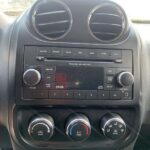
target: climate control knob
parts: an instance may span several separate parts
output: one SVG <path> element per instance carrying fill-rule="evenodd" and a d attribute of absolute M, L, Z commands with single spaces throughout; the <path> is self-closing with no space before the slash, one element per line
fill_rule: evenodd
<path fill-rule="evenodd" d="M 54 132 L 54 121 L 52 117 L 46 114 L 40 114 L 39 117 L 36 117 L 32 119 L 28 127 L 28 133 L 31 138 L 37 141 L 48 141 L 52 136 Z"/>
<path fill-rule="evenodd" d="M 123 87 L 130 86 L 132 86 L 134 83 L 134 77 L 132 73 L 130 72 L 123 72 L 119 73 L 119 75 L 117 77 L 118 84 Z"/>
<path fill-rule="evenodd" d="M 115 140 L 119 139 L 125 135 L 126 131 L 126 124 L 122 118 L 117 114 L 110 113 L 112 114 L 108 114 L 104 116 L 101 120 L 100 125 L 100 129 L 101 127 L 102 132 L 104 135 L 105 136 L 110 139 Z"/>
<path fill-rule="evenodd" d="M 79 114 L 78 115 L 72 116 L 69 118 L 66 128 L 66 132 L 67 136 L 73 140 L 78 141 L 83 141 L 85 140 L 90 136 L 91 132 L 91 126 L 89 120 L 85 115 Z"/>
<path fill-rule="evenodd" d="M 31 86 L 36 86 L 41 80 L 41 75 L 39 71 L 35 69 L 29 69 L 25 71 L 23 75 L 23 80 L 26 85 Z"/>

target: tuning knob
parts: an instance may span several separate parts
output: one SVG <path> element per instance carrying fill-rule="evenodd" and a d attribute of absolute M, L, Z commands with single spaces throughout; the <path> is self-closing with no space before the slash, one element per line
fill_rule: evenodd
<path fill-rule="evenodd" d="M 39 71 L 35 69 L 29 69 L 25 71 L 23 75 L 23 80 L 26 85 L 31 86 L 36 86 L 41 80 L 41 75 Z"/>
<path fill-rule="evenodd" d="M 48 141 L 52 136 L 54 132 L 54 121 L 52 117 L 46 114 L 40 114 L 40 117 L 37 117 L 33 118 L 28 127 L 28 130 L 29 136 L 33 139 L 37 141 Z"/>
<path fill-rule="evenodd" d="M 66 128 L 66 132 L 67 136 L 73 140 L 78 141 L 84 141 L 90 136 L 91 132 L 91 126 L 89 120 L 85 115 L 79 114 L 77 115 L 79 116 L 71 116 L 68 121 Z"/>
<path fill-rule="evenodd" d="M 112 114 L 108 114 L 104 116 L 101 120 L 100 125 L 100 129 L 101 127 L 102 132 L 104 135 L 105 136 L 110 139 L 114 140 L 119 139 L 125 135 L 126 131 L 126 124 L 122 118 L 117 114 L 110 113 Z"/>
<path fill-rule="evenodd" d="M 130 86 L 132 86 L 134 83 L 134 77 L 132 73 L 130 72 L 123 72 L 119 73 L 119 74 L 117 78 L 118 84 L 123 87 Z"/>

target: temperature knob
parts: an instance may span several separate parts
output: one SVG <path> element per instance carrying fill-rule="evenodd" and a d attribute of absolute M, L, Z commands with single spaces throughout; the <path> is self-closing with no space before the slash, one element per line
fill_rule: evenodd
<path fill-rule="evenodd" d="M 23 75 L 23 80 L 26 85 L 31 86 L 36 86 L 41 80 L 41 75 L 39 71 L 35 69 L 29 69 L 25 71 Z"/>
<path fill-rule="evenodd" d="M 36 117 L 33 119 L 32 120 L 29 125 L 28 130 L 28 132 L 31 138 L 37 141 L 47 141 L 52 137 L 54 130 L 54 121 L 52 117 L 46 114 L 40 114 L 40 117 Z"/>
<path fill-rule="evenodd" d="M 102 132 L 104 135 L 105 136 L 113 140 L 119 139 L 125 135 L 126 131 L 126 124 L 122 118 L 117 114 L 108 114 L 104 116 L 101 120 L 100 127 L 102 131 Z"/>
<path fill-rule="evenodd" d="M 130 86 L 132 86 L 134 83 L 134 77 L 132 73 L 130 72 L 123 72 L 119 73 L 119 74 L 117 78 L 118 84 L 123 87 Z"/>
<path fill-rule="evenodd" d="M 89 120 L 85 115 L 79 114 L 75 116 L 71 116 L 68 121 L 66 129 L 66 132 L 67 136 L 73 140 L 78 141 L 83 141 L 85 140 L 90 136 L 91 132 L 91 126 Z"/>

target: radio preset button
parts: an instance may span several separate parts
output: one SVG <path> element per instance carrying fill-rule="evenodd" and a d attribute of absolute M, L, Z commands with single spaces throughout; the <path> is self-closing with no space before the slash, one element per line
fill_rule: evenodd
<path fill-rule="evenodd" d="M 72 99 L 73 97 L 73 91 L 68 91 L 70 90 L 66 91 L 63 91 L 61 92 L 62 98 L 67 99 Z"/>
<path fill-rule="evenodd" d="M 89 99 L 97 99 L 97 91 L 86 91 L 87 95 L 86 93 L 86 98 Z"/>
<path fill-rule="evenodd" d="M 89 50 L 88 53 L 88 57 L 91 58 L 97 58 L 97 51 L 95 50 Z"/>
<path fill-rule="evenodd" d="M 44 90 L 42 90 L 38 91 L 40 90 L 33 92 L 32 96 L 34 97 L 32 98 L 36 98 L 39 99 L 37 98 L 42 99 L 47 99 L 48 97 L 48 92 Z"/>
<path fill-rule="evenodd" d="M 52 49 L 51 52 L 51 56 L 54 57 L 58 57 L 62 56 L 62 50 L 60 49 Z"/>
<path fill-rule="evenodd" d="M 41 56 L 47 56 L 50 50 L 50 48 L 48 47 L 40 47 L 36 48 L 38 49 L 38 55 Z"/>
<path fill-rule="evenodd" d="M 64 49 L 63 51 L 63 55 L 64 57 L 68 57 L 73 58 L 75 54 L 75 52 L 73 50 L 69 49 Z"/>
<path fill-rule="evenodd" d="M 119 91 L 110 91 L 110 99 L 115 100 L 120 100 L 121 98 L 121 92 Z"/>
<path fill-rule="evenodd" d="M 61 94 L 60 91 L 56 90 L 50 90 L 49 93 L 49 98 L 55 99 L 60 98 L 61 98 Z"/>
<path fill-rule="evenodd" d="M 98 99 L 103 100 L 108 100 L 109 98 L 109 91 L 98 91 Z"/>
<path fill-rule="evenodd" d="M 111 53 L 111 58 L 114 59 L 121 59 L 122 57 L 122 51 L 118 50 L 112 50 Z"/>
<path fill-rule="evenodd" d="M 77 99 L 85 99 L 86 97 L 86 92 L 84 91 L 74 91 L 74 98 Z"/>
<path fill-rule="evenodd" d="M 24 90 L 24 98 L 27 99 L 48 99 L 48 91 L 44 90 Z"/>
<path fill-rule="evenodd" d="M 87 58 L 88 55 L 87 50 L 79 50 L 81 49 L 75 51 L 75 57 L 78 58 Z"/>
<path fill-rule="evenodd" d="M 55 99 L 59 99 L 57 98 L 62 99 L 72 99 L 73 97 L 73 91 L 59 90 L 50 90 L 49 93 L 49 98 Z"/>
<path fill-rule="evenodd" d="M 104 51 L 98 51 L 98 58 L 103 59 L 103 60 L 106 59 L 106 60 L 110 59 L 110 51 L 106 50 L 102 50 Z"/>

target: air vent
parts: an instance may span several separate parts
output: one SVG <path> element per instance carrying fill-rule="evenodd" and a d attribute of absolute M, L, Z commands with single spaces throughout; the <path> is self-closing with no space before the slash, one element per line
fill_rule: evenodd
<path fill-rule="evenodd" d="M 89 22 L 89 24 L 90 30 L 93 36 L 102 41 L 107 41 L 105 42 L 113 41 L 117 39 L 121 36 L 124 31 L 126 27 L 126 19 L 125 15 L 123 11 L 119 6 L 115 4 L 110 2 L 111 3 L 105 3 L 101 5 L 95 9 L 94 10 L 91 14 Z"/>
<path fill-rule="evenodd" d="M 43 37 L 50 40 L 55 40 L 64 37 L 69 31 L 71 27 L 72 19 L 71 14 L 69 10 L 65 4 L 59 1 L 49 0 L 41 0 L 35 5 L 33 19 L 33 23 L 35 30 L 36 28 L 37 33 L 41 35 Z"/>

